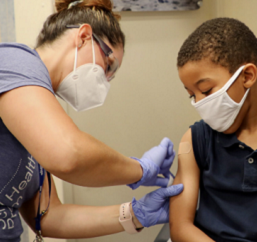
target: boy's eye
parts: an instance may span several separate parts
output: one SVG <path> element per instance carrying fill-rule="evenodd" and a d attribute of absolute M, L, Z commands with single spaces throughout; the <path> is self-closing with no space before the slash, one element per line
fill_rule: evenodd
<path fill-rule="evenodd" d="M 207 91 L 201 93 L 205 95 L 211 94 L 210 93 L 212 89 L 212 88 Z"/>

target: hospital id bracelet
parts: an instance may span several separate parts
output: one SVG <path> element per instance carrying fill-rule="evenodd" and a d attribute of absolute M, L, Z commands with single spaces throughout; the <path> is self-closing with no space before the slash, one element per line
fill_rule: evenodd
<path fill-rule="evenodd" d="M 139 232 L 143 229 L 137 229 L 135 225 L 132 220 L 132 216 L 130 212 L 130 202 L 126 203 L 121 204 L 120 209 L 120 214 L 119 221 L 123 227 L 126 232 L 130 234 L 134 234 Z"/>

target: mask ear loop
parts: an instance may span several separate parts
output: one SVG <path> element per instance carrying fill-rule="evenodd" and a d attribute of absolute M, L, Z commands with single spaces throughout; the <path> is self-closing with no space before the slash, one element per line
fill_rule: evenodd
<path fill-rule="evenodd" d="M 93 63 L 95 66 L 95 53 L 94 44 L 93 35 L 92 37 L 92 47 L 93 59 Z"/>
<path fill-rule="evenodd" d="M 73 72 L 75 72 L 77 65 L 77 57 L 78 51 L 78 47 L 76 47 L 75 50 L 75 56 L 74 65 Z"/>
<path fill-rule="evenodd" d="M 75 72 L 77 65 L 77 59 L 78 51 L 78 47 L 76 47 L 75 50 L 75 56 L 74 65 L 73 72 Z M 94 44 L 93 35 L 92 37 L 92 47 L 93 59 L 93 63 L 95 66 L 95 53 Z"/>

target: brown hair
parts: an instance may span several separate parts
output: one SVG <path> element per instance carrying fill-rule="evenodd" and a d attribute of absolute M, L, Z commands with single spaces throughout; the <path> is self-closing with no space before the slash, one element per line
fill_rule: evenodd
<path fill-rule="evenodd" d="M 205 58 L 209 58 L 214 63 L 222 66 L 228 69 L 231 74 L 235 72 L 240 66 L 246 63 L 252 63 L 257 65 L 257 39 L 251 30 L 243 23 L 238 20 L 231 18 L 214 18 L 216 19 L 209 20 L 205 22 L 196 29 L 185 41 L 179 51 L 177 61 L 177 66 L 181 67 L 190 61 L 199 61 Z"/>
<path fill-rule="evenodd" d="M 113 6 L 111 0 L 86 0 L 73 6 L 68 9 L 69 5 L 75 0 L 56 0 L 55 4 L 57 12 L 49 16 L 45 22 L 41 31 L 37 39 L 36 48 L 43 45 L 51 43 L 58 38 L 67 30 L 66 25 L 73 25 L 82 24 L 86 23 L 90 25 L 94 34 L 101 38 L 106 38 L 113 47 L 120 45 L 124 47 L 125 45 L 125 38 L 124 34 L 121 29 L 118 21 L 121 17 L 119 15 L 112 12 L 112 8 Z"/>

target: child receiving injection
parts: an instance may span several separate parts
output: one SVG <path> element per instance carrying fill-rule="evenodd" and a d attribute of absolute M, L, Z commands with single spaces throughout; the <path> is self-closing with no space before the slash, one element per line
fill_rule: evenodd
<path fill-rule="evenodd" d="M 209 242 L 213 241 L 220 242 L 252 242 L 257 241 L 257 86 L 256 82 L 257 74 L 257 39 L 250 29 L 244 24 L 236 19 L 226 18 L 217 18 L 205 22 L 190 35 L 183 44 L 179 52 L 177 62 L 179 76 L 186 90 L 192 99 L 192 104 L 201 116 L 202 120 L 192 125 L 182 138 L 179 147 L 178 155 L 179 165 L 174 184 L 184 183 L 184 191 L 179 195 L 170 199 L 170 229 L 172 242 Z"/>

